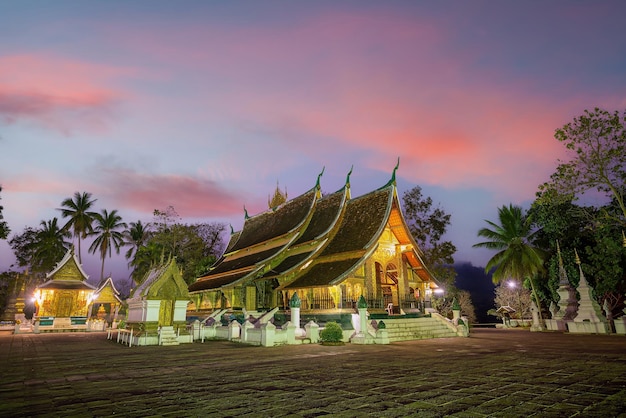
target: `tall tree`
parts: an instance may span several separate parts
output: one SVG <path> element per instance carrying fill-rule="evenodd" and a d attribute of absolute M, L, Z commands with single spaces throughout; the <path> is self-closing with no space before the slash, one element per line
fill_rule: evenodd
<path fill-rule="evenodd" d="M 146 244 L 152 233 L 150 223 L 144 224 L 139 220 L 136 222 L 130 222 L 129 227 L 125 232 L 124 230 L 125 243 L 129 248 L 124 256 L 129 261 L 129 267 L 131 264 L 132 260 L 139 248 Z"/>
<path fill-rule="evenodd" d="M 566 198 L 577 197 L 589 190 L 594 189 L 616 200 L 621 212 L 621 216 L 614 220 L 619 222 L 622 226 L 626 224 L 626 205 L 624 199 L 624 193 L 626 189 L 626 111 L 612 113 L 595 107 L 593 111 L 585 110 L 583 115 L 576 118 L 571 122 L 556 130 L 555 137 L 558 141 L 563 142 L 571 155 L 569 161 L 560 160 L 556 170 L 552 175 L 549 181 L 539 187 L 541 193 L 553 190 L 557 193 L 549 193 L 544 196 L 562 196 Z"/>
<path fill-rule="evenodd" d="M 92 231 L 92 225 L 96 212 L 90 211 L 97 199 L 92 199 L 91 193 L 85 192 L 75 192 L 73 198 L 67 198 L 62 201 L 60 210 L 62 214 L 63 218 L 69 218 L 68 222 L 64 225 L 64 229 L 72 229 L 74 235 L 78 241 L 78 252 L 79 260 L 82 264 L 81 245 L 81 239 L 85 239 Z"/>
<path fill-rule="evenodd" d="M 71 237 L 70 233 L 59 226 L 58 220 L 55 216 L 52 220 L 44 221 L 40 222 L 41 227 L 37 234 L 37 242 L 35 246 L 34 257 L 34 270 L 44 272 L 52 270 L 56 264 L 62 259 L 71 244 L 67 239 Z"/>
<path fill-rule="evenodd" d="M 492 279 L 495 284 L 510 278 L 521 280 L 529 279 L 538 308 L 541 306 L 534 284 L 534 279 L 543 269 L 544 254 L 542 250 L 532 244 L 536 231 L 532 231 L 532 222 L 530 218 L 525 216 L 521 207 L 512 205 L 504 206 L 498 209 L 499 224 L 486 220 L 491 228 L 481 228 L 478 232 L 478 236 L 488 240 L 476 244 L 472 247 L 485 248 L 498 251 L 488 262 L 485 268 L 486 273 L 493 269 Z"/>
<path fill-rule="evenodd" d="M 96 213 L 94 217 L 95 225 L 92 234 L 96 237 L 89 248 L 89 252 L 94 254 L 98 251 L 102 260 L 101 275 L 100 280 L 104 280 L 104 265 L 106 256 L 112 257 L 112 249 L 115 248 L 117 254 L 120 254 L 120 249 L 124 244 L 124 237 L 123 232 L 127 225 L 122 221 L 122 217 L 118 215 L 117 210 L 108 211 L 105 209 L 100 213 Z"/>
<path fill-rule="evenodd" d="M 456 274 L 453 267 L 454 261 L 453 256 L 457 248 L 449 241 L 443 241 L 442 237 L 450 224 L 451 215 L 446 213 L 440 206 L 434 206 L 432 198 L 423 196 L 421 187 L 416 186 L 403 194 L 403 207 L 404 215 L 411 233 L 422 252 L 422 257 L 427 266 L 439 280 L 445 283 L 447 288 L 453 286 Z"/>
<path fill-rule="evenodd" d="M 40 222 L 40 228 L 25 227 L 23 234 L 13 235 L 9 242 L 16 258 L 18 266 L 26 269 L 27 276 L 35 281 L 43 278 L 45 274 L 53 269 L 57 262 L 61 260 L 63 256 L 72 243 L 67 240 L 72 237 L 69 232 L 59 227 L 57 218 L 53 218 L 52 220 Z"/>
<path fill-rule="evenodd" d="M 8 236 L 10 232 L 10 228 L 8 226 L 7 222 L 3 220 L 5 218 L 4 217 L 2 213 L 4 208 L 0 204 L 0 239 L 6 239 Z M 0 184 L 0 192 L 2 191 L 2 187 Z"/>

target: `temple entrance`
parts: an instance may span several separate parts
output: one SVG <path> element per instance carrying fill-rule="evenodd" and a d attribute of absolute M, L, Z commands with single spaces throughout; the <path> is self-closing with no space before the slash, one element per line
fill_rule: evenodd
<path fill-rule="evenodd" d="M 59 296 L 59 302 L 57 306 L 57 311 L 55 316 L 60 317 L 70 317 L 72 312 L 73 299 L 72 294 L 62 293 Z"/>
<path fill-rule="evenodd" d="M 159 317 L 159 324 L 162 326 L 173 326 L 173 319 L 174 307 L 175 301 L 171 300 L 161 300 L 160 304 Z"/>
<path fill-rule="evenodd" d="M 375 263 L 376 275 L 376 288 L 378 297 L 382 299 L 383 305 L 386 309 L 399 306 L 397 269 L 394 263 L 389 263 L 384 270 L 380 263 Z"/>

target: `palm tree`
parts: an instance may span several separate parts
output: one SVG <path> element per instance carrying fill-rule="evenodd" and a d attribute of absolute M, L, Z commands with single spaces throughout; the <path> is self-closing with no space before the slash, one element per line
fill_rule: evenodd
<path fill-rule="evenodd" d="M 32 244 L 32 266 L 34 271 L 42 273 L 52 270 L 57 262 L 60 261 L 71 244 L 67 239 L 71 238 L 71 234 L 66 230 L 59 227 L 58 220 L 55 216 L 52 220 L 44 221 L 40 222 L 41 228 L 36 231 L 36 240 Z"/>
<path fill-rule="evenodd" d="M 538 231 L 532 231 L 532 223 L 529 217 L 525 216 L 521 207 L 510 204 L 509 206 L 503 206 L 498 209 L 499 225 L 490 221 L 486 221 L 493 229 L 483 228 L 478 231 L 478 236 L 487 238 L 488 241 L 477 243 L 473 247 L 487 248 L 498 251 L 488 262 L 485 268 L 486 273 L 495 268 L 492 275 L 492 280 L 496 284 L 509 278 L 514 278 L 522 281 L 528 277 L 538 309 L 540 305 L 533 281 L 534 277 L 543 270 L 544 252 L 532 244 L 533 238 Z"/>
<path fill-rule="evenodd" d="M 101 276 L 100 280 L 104 279 L 104 262 L 107 255 L 111 257 L 113 247 L 118 255 L 121 247 L 125 244 L 122 230 L 128 226 L 123 222 L 121 216 L 117 215 L 117 210 L 113 210 L 109 213 L 105 208 L 101 213 L 96 213 L 94 217 L 95 224 L 92 235 L 94 235 L 95 239 L 89 248 L 89 252 L 94 254 L 98 250 L 102 259 Z"/>
<path fill-rule="evenodd" d="M 67 198 L 62 201 L 60 210 L 62 214 L 63 218 L 69 217 L 70 218 L 63 228 L 67 230 L 72 227 L 73 234 L 78 240 L 78 250 L 79 262 L 82 263 L 81 250 L 81 240 L 87 237 L 92 231 L 92 225 L 96 212 L 89 211 L 97 199 L 91 199 L 91 193 L 86 192 L 80 193 L 75 191 L 73 198 Z"/>
<path fill-rule="evenodd" d="M 145 245 L 152 234 L 150 229 L 151 223 L 143 224 L 140 219 L 139 221 L 130 223 L 128 229 L 124 231 L 125 243 L 130 246 L 125 255 L 126 260 L 131 260 L 136 255 L 139 248 Z M 129 268 L 131 265 L 132 261 L 129 261 Z"/>

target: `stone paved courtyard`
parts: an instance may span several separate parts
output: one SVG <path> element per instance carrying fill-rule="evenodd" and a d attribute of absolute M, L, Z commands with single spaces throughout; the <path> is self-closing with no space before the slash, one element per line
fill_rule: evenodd
<path fill-rule="evenodd" d="M 431 417 L 449 416 L 462 417 L 626 417 L 626 337 L 529 332 L 519 330 L 474 329 L 470 337 L 406 342 L 382 346 L 331 346 L 311 345 L 264 348 L 214 341 L 169 347 L 127 347 L 106 339 L 106 333 L 20 334 L 0 333 L 0 416 L 22 417 L 31 416 L 87 417 L 116 416 L 140 417 L 155 416 L 190 417 Z"/>

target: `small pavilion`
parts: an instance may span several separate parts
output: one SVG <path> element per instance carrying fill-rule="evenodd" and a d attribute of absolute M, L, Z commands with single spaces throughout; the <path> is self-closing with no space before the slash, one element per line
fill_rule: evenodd
<path fill-rule="evenodd" d="M 90 278 L 83 269 L 72 246 L 51 272 L 46 274 L 47 281 L 36 288 L 34 294 L 36 306 L 36 316 L 42 319 L 42 325 L 53 325 L 45 321 L 54 322 L 54 326 L 84 325 L 87 319 L 89 309 L 97 289 L 86 281 Z"/>

